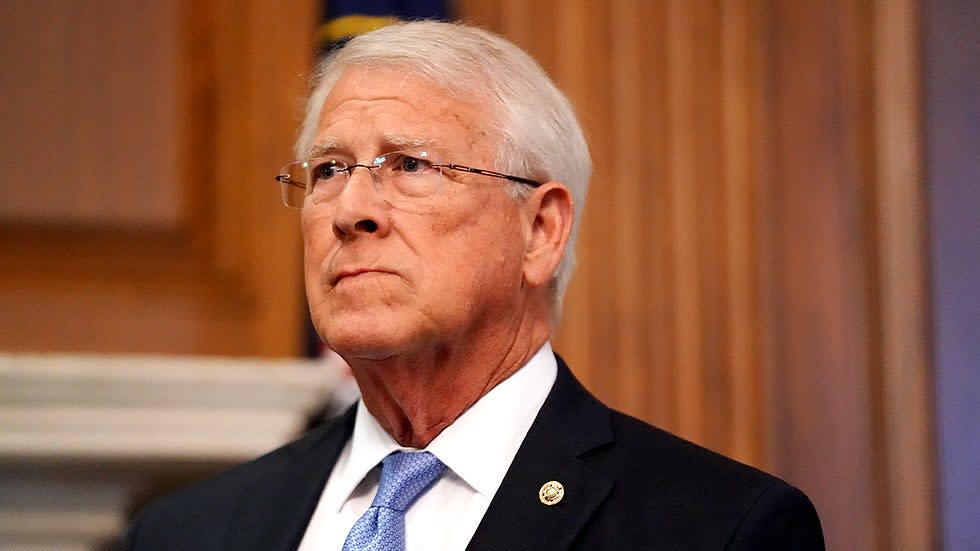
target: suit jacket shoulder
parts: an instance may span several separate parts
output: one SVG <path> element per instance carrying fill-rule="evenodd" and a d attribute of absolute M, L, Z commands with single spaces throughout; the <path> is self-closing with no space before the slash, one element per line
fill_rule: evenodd
<path fill-rule="evenodd" d="M 822 533 L 815 509 L 802 492 L 776 477 L 723 456 L 621 413 L 613 412 L 611 419 L 617 446 L 593 451 L 582 458 L 589 466 L 618 481 L 610 497 L 609 508 L 620 512 L 604 531 L 615 530 L 634 534 L 637 542 L 647 539 L 654 547 L 696 549 L 823 549 Z"/>
<path fill-rule="evenodd" d="M 824 549 L 818 515 L 805 495 L 782 480 L 708 450 L 634 418 L 607 408 L 580 385 L 559 357 L 559 373 L 554 388 L 535 421 L 468 549 L 474 550 L 507 549 L 713 549 Z M 537 498 L 538 489 L 546 482 L 557 481 L 565 488 L 562 500 L 550 507 Z"/>

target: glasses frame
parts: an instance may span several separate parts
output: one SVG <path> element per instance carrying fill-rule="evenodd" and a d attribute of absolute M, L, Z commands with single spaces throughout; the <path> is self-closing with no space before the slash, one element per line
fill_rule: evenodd
<path fill-rule="evenodd" d="M 492 177 L 520 183 L 533 188 L 540 187 L 544 183 L 534 180 L 487 169 L 477 168 L 454 163 L 431 163 L 431 168 L 440 168 Z M 295 161 L 285 165 L 274 179 L 280 183 L 283 203 L 289 208 L 301 208 L 303 207 L 290 204 L 287 199 L 288 189 L 284 186 L 291 186 L 305 190 L 307 196 L 312 193 L 313 186 L 308 183 L 302 183 L 289 177 L 290 168 L 299 165 L 307 165 L 309 161 Z M 342 170 L 348 173 L 348 179 L 352 176 L 353 169 L 360 167 L 370 170 L 380 168 L 381 164 L 351 164 L 346 166 Z M 382 155 L 378 158 L 386 156 Z"/>

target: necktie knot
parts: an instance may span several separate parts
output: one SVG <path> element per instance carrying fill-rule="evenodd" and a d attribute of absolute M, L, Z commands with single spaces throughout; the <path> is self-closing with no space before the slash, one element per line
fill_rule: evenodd
<path fill-rule="evenodd" d="M 445 466 L 441 461 L 429 452 L 395 452 L 382 459 L 382 470 L 379 488 L 372 504 L 373 507 L 384 507 L 401 511 L 405 510 L 423 493 L 432 485 L 442 472 Z"/>
<path fill-rule="evenodd" d="M 382 459 L 382 471 L 378 489 L 371 507 L 357 520 L 351 529 L 343 547 L 343 551 L 405 551 L 405 510 L 434 483 L 445 467 L 441 461 L 429 452 L 395 452 Z"/>

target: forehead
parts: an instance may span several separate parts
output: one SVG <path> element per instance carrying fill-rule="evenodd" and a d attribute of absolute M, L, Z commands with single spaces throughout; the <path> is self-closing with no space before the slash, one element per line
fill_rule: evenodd
<path fill-rule="evenodd" d="M 486 103 L 469 98 L 465 99 L 403 70 L 392 68 L 367 68 L 356 67 L 345 70 L 326 98 L 321 111 L 317 131 L 310 149 L 352 149 L 371 146 L 425 145 L 448 149 L 470 148 L 490 141 L 492 123 Z"/>

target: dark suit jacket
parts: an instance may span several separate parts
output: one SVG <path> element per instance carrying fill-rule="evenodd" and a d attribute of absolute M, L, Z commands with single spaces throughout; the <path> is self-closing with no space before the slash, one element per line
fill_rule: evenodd
<path fill-rule="evenodd" d="M 772 476 L 723 457 L 609 408 L 587 393 L 560 358 L 557 379 L 467 549 L 472 550 L 565 549 L 596 550 L 815 550 L 824 549 L 820 524 L 812 504 L 799 490 Z M 317 430 L 261 458 L 151 504 L 135 519 L 122 549 L 141 551 L 295 551 L 336 459 L 353 430 L 354 407 L 334 425 Z M 551 507 L 541 503 L 537 494 L 543 483 L 558 480 L 565 488 L 564 499 Z"/>

